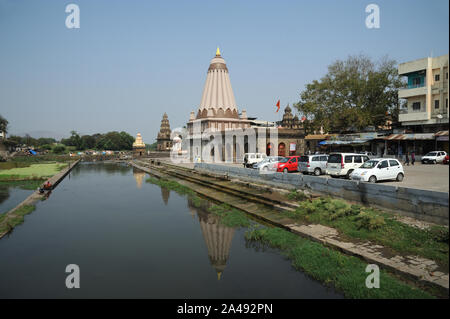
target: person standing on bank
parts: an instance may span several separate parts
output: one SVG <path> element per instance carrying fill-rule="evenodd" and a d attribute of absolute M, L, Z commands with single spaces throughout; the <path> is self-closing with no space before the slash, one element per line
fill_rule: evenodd
<path fill-rule="evenodd" d="M 405 153 L 405 160 L 404 164 L 408 166 L 409 166 L 409 157 L 408 153 L 409 152 Z"/>
<path fill-rule="evenodd" d="M 413 150 L 411 153 L 411 164 L 414 165 L 415 161 L 415 153 Z"/>

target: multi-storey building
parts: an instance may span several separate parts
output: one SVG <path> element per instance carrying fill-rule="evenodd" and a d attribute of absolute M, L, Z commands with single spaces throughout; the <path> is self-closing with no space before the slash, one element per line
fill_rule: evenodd
<path fill-rule="evenodd" d="M 449 116 L 448 100 L 449 84 L 448 78 L 449 54 L 433 58 L 429 57 L 413 61 L 400 64 L 398 68 L 399 75 L 407 77 L 407 85 L 403 89 L 399 90 L 399 98 L 406 100 L 406 107 L 402 109 L 399 115 L 399 121 L 403 127 L 409 129 L 413 132 L 422 133 L 434 133 L 444 130 L 448 130 Z"/>

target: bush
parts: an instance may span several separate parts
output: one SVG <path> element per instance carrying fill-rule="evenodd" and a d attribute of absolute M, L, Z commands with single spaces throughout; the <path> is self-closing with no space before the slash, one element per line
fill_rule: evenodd
<path fill-rule="evenodd" d="M 443 242 L 448 243 L 449 241 L 449 230 L 447 227 L 437 226 L 432 226 L 428 231 L 430 235 L 433 239 L 434 240 L 438 242 Z"/>
<path fill-rule="evenodd" d="M 53 152 L 57 154 L 63 153 L 66 149 L 65 146 L 61 145 L 57 145 L 59 146 L 55 146 L 53 149 Z"/>
<path fill-rule="evenodd" d="M 368 230 L 374 230 L 380 228 L 385 225 L 385 222 L 383 217 L 369 213 L 365 211 L 361 211 L 358 215 L 356 215 L 354 220 L 356 221 L 357 228 L 359 229 L 364 228 Z"/>

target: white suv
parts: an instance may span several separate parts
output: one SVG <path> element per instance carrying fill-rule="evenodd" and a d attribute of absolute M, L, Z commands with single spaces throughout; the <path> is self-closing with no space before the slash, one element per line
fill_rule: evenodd
<path fill-rule="evenodd" d="M 366 161 L 361 167 L 356 169 L 350 174 L 350 179 L 355 180 L 364 181 L 374 183 L 381 180 L 396 180 L 400 182 L 404 179 L 404 172 L 403 168 L 401 164 L 398 160 L 394 159 L 387 159 L 379 158 Z"/>
<path fill-rule="evenodd" d="M 363 163 L 369 160 L 369 156 L 365 155 L 353 153 L 331 153 L 328 158 L 326 169 L 326 173 L 333 177 L 337 177 L 344 176 L 349 178 L 351 173 L 356 169 L 360 167 Z"/>
<path fill-rule="evenodd" d="M 267 156 L 265 153 L 246 153 L 244 154 L 243 163 L 244 167 L 248 167 L 249 168 L 253 167 L 253 164 L 258 163 L 264 160 Z"/>
<path fill-rule="evenodd" d="M 434 164 L 438 163 L 442 163 L 447 153 L 443 151 L 433 151 L 426 154 L 426 155 L 422 157 L 421 162 L 422 160 L 422 164 L 428 163 L 432 163 Z"/>

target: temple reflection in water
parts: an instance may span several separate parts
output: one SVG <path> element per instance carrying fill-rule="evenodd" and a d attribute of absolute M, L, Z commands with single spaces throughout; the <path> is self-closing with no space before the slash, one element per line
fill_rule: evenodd
<path fill-rule="evenodd" d="M 167 206 L 168 202 L 170 195 L 170 189 L 163 187 L 161 187 L 161 194 L 163 201 Z"/>
<path fill-rule="evenodd" d="M 192 214 L 197 213 L 203 236 L 207 247 L 209 259 L 211 264 L 216 269 L 218 281 L 220 278 L 226 266 L 230 251 L 232 241 L 235 229 L 224 225 L 219 222 L 219 217 L 213 214 L 208 212 L 203 208 L 198 208 L 194 206 L 192 201 L 188 198 L 188 206 Z"/>
<path fill-rule="evenodd" d="M 146 173 L 143 171 L 133 167 L 133 175 L 136 181 L 136 185 L 138 189 L 141 189 Z"/>

